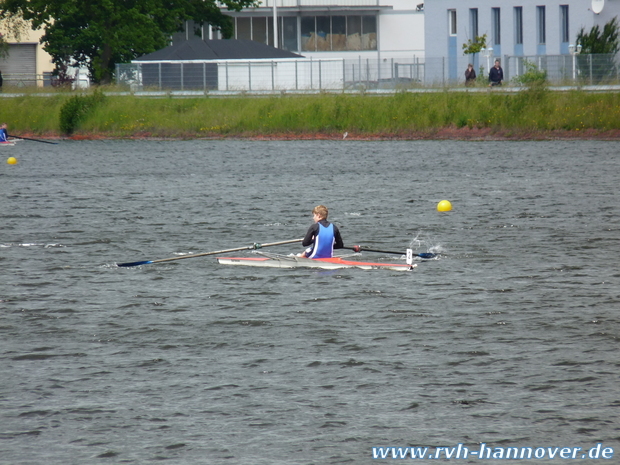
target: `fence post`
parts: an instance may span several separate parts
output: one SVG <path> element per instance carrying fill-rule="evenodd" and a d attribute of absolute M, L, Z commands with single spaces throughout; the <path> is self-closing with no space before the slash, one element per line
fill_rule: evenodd
<path fill-rule="evenodd" d="M 445 86 L 445 57 L 442 57 L 442 86 Z"/>
<path fill-rule="evenodd" d="M 298 74 L 299 76 L 298 69 L 298 62 L 299 61 L 295 60 L 295 89 L 298 90 Z"/>
<path fill-rule="evenodd" d="M 358 88 L 361 84 L 361 76 L 362 66 L 361 55 L 359 55 L 358 58 L 358 63 L 359 61 L 358 68 Z"/>
<path fill-rule="evenodd" d="M 251 65 L 251 61 L 248 61 L 248 75 L 249 79 L 248 86 L 248 90 L 251 91 L 252 89 L 252 80 Z"/>
<path fill-rule="evenodd" d="M 271 73 L 272 87 L 272 91 L 275 90 L 275 84 L 274 67 L 274 62 L 272 59 L 271 64 Z"/>
<path fill-rule="evenodd" d="M 319 60 L 319 90 L 322 90 L 322 60 Z"/>
<path fill-rule="evenodd" d="M 159 90 L 162 90 L 162 84 L 161 67 L 161 63 L 162 62 L 158 63 L 158 76 L 159 86 Z"/>
<path fill-rule="evenodd" d="M 504 55 L 504 61 L 503 61 L 505 68 L 505 81 L 508 82 L 510 78 L 510 56 L 508 55 Z"/>

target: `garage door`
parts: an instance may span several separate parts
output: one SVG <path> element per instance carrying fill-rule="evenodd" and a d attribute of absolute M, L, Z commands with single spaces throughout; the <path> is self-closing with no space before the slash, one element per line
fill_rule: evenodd
<path fill-rule="evenodd" d="M 9 44 L 9 56 L 0 60 L 0 70 L 4 76 L 5 85 L 16 85 L 20 86 L 36 84 L 36 44 Z"/>

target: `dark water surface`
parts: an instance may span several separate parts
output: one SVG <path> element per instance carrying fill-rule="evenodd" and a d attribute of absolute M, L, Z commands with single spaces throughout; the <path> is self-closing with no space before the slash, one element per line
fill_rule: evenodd
<path fill-rule="evenodd" d="M 4 150 L 0 173 L 0 463 L 46 465 L 166 462 L 176 464 L 290 464 L 373 463 L 372 446 L 440 446 L 495 447 L 610 446 L 620 458 L 620 289 L 619 142 L 391 142 L 315 141 L 293 142 L 208 141 L 168 142 L 110 142 L 62 142 L 56 146 L 25 141 Z M 116 262 L 157 259 L 302 237 L 311 222 L 310 209 L 320 202 L 330 206 L 330 219 L 339 226 L 347 245 L 361 244 L 381 249 L 441 252 L 440 259 L 420 263 L 414 272 L 281 270 L 221 266 L 210 256 L 130 268 L 115 267 Z M 435 206 L 442 198 L 452 201 L 453 212 L 438 213 Z M 299 246 L 270 247 L 273 252 L 298 252 Z M 393 261 L 401 258 L 367 253 L 364 258 Z M 19 159 L 18 166 L 4 163 L 10 155 Z"/>

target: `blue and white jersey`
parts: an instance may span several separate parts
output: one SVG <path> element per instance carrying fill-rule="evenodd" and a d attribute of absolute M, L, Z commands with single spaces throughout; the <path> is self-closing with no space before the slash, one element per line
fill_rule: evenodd
<path fill-rule="evenodd" d="M 333 248 L 335 240 L 334 227 L 331 223 L 327 226 L 322 225 L 321 223 L 318 223 L 318 234 L 316 235 L 312 251 L 308 258 L 331 258 L 333 255 Z"/>

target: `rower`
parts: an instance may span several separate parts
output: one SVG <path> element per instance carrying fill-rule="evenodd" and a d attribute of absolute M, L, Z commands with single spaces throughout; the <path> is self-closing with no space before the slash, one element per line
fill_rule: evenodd
<path fill-rule="evenodd" d="M 307 258 L 332 258 L 333 254 L 333 249 L 343 248 L 344 246 L 339 230 L 336 225 L 327 221 L 328 215 L 328 209 L 323 205 L 318 205 L 312 211 L 314 224 L 310 226 L 302 243 L 303 246 L 308 248 L 297 256 Z"/>
<path fill-rule="evenodd" d="M 7 123 L 2 123 L 0 126 L 0 143 L 11 143 L 8 139 Z"/>

